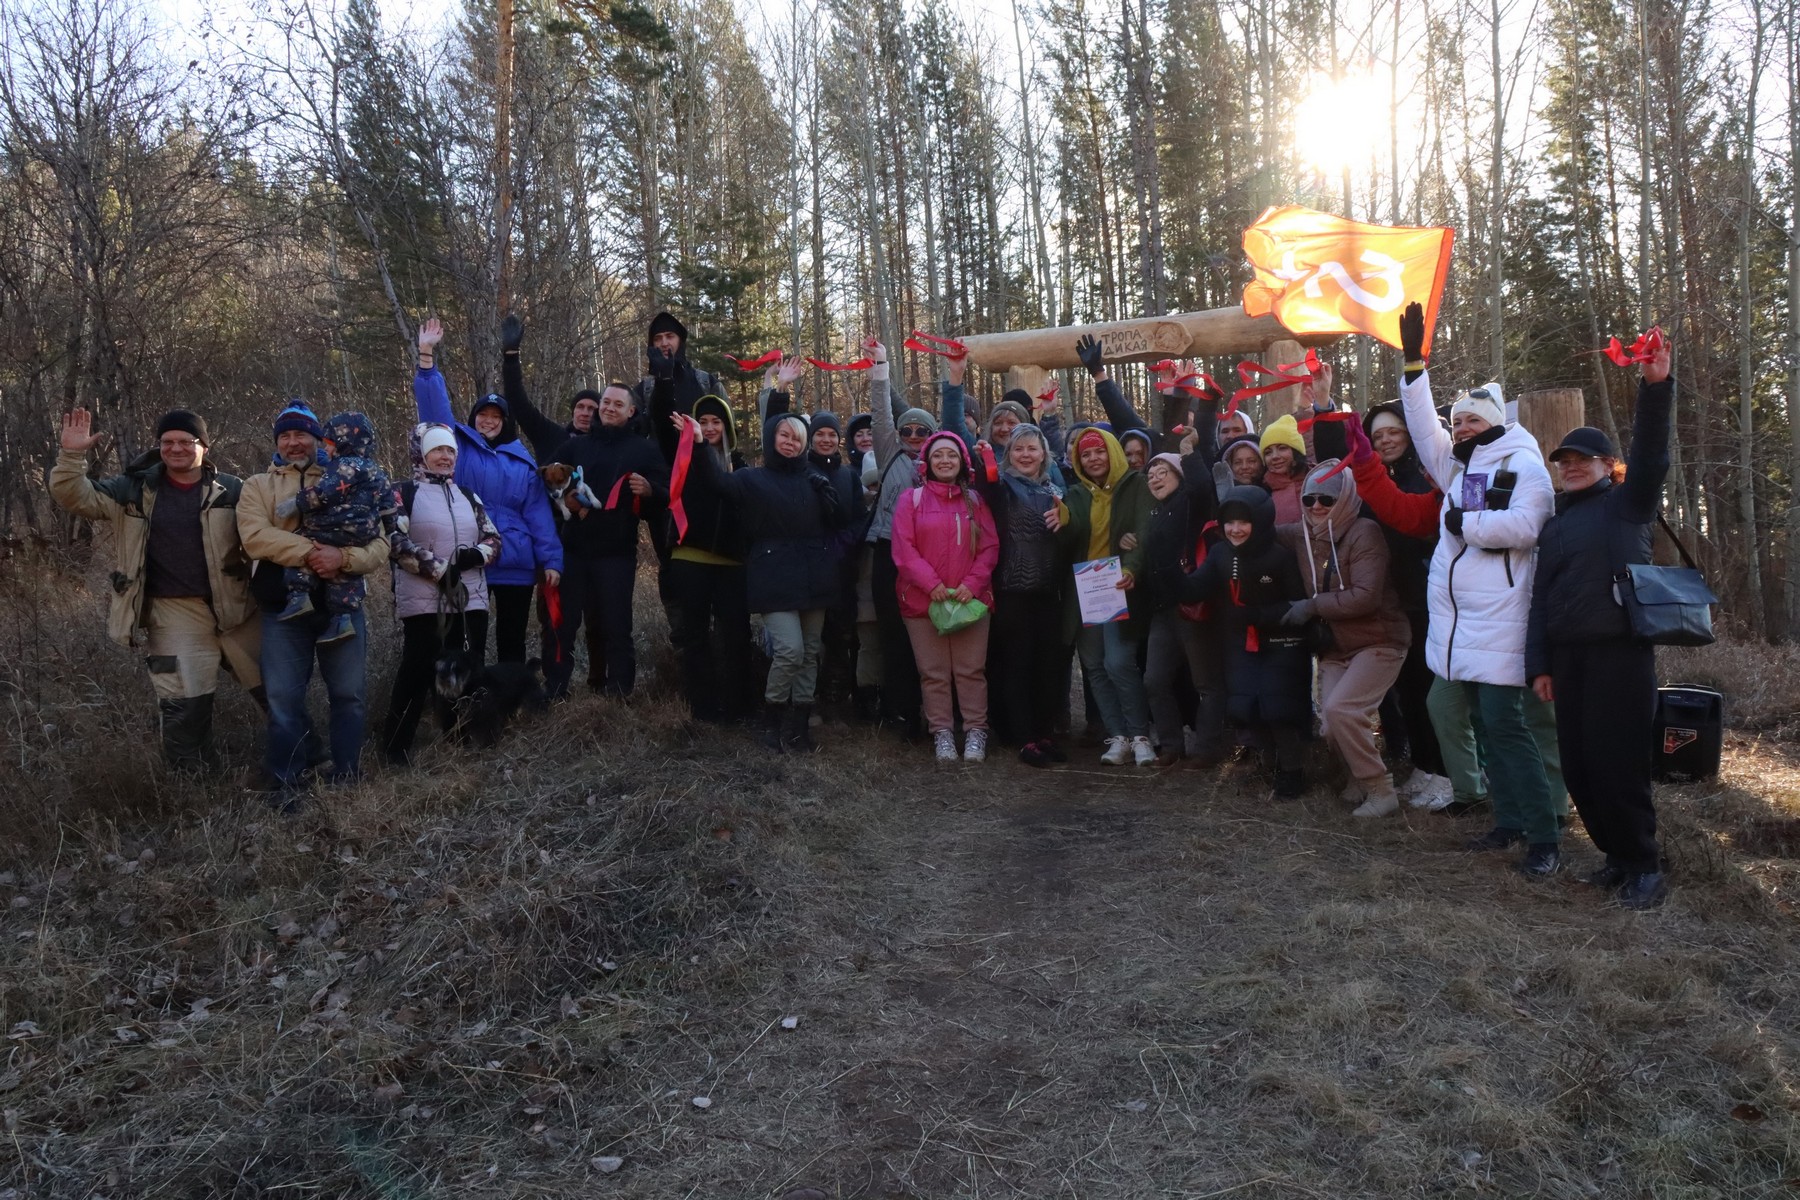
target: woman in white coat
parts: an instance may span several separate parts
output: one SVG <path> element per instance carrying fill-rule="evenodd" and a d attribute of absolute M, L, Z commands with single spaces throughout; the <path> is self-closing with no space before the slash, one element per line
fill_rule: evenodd
<path fill-rule="evenodd" d="M 1440 531 L 1429 572 L 1427 662 L 1436 678 L 1429 704 L 1435 724 L 1446 725 L 1452 689 L 1461 689 L 1480 735 L 1496 827 L 1470 844 L 1472 849 L 1503 849 L 1523 841 L 1528 848 L 1520 869 L 1533 876 L 1552 875 L 1560 866 L 1558 813 L 1542 757 L 1526 721 L 1525 645 L 1538 534 L 1553 512 L 1553 488 L 1537 441 L 1521 425 L 1506 425 L 1504 400 L 1496 384 L 1461 393 L 1452 406 L 1449 432 L 1438 420 L 1422 353 L 1425 329 L 1422 308 L 1410 303 L 1400 321 L 1406 364 L 1401 393 L 1408 432 L 1426 471 L 1444 492 Z"/>

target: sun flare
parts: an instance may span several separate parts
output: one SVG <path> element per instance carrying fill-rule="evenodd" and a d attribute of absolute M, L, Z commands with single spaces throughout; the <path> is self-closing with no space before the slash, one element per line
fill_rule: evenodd
<path fill-rule="evenodd" d="M 1346 169 L 1366 168 L 1371 157 L 1383 151 L 1388 144 L 1388 83 L 1373 74 L 1360 72 L 1335 80 L 1325 76 L 1316 76 L 1294 113 L 1294 138 L 1301 159 L 1322 174 L 1335 175 Z"/>

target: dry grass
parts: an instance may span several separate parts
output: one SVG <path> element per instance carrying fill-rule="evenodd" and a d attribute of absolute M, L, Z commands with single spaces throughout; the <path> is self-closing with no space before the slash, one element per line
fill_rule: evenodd
<path fill-rule="evenodd" d="M 1457 850 L 1468 823 L 1414 815 L 1370 827 L 1322 796 L 1278 806 L 1240 771 L 1151 777 L 1090 767 L 1038 774 L 1004 761 L 951 772 L 863 734 L 829 730 L 815 760 L 774 759 L 686 725 L 660 678 L 629 709 L 586 697 L 560 709 L 487 764 L 433 751 L 415 774 L 380 775 L 283 820 L 230 784 L 183 796 L 154 773 L 148 691 L 129 657 L 103 643 L 91 600 L 44 570 L 0 578 L 10 688 L 0 811 L 15 845 L 1 882 L 0 1026 L 14 1032 L 0 1066 L 0 1188 L 22 1196 L 773 1197 L 806 1187 L 830 1197 L 1367 1197 L 1451 1195 L 1750 1197 L 1794 1194 L 1800 1021 L 1792 907 L 1800 884 L 1800 765 L 1783 733 L 1800 706 L 1800 660 L 1756 647 L 1670 656 L 1665 676 L 1722 683 L 1739 718 L 1723 779 L 1659 794 L 1678 891 L 1661 914 L 1609 910 L 1567 877 L 1539 886 Z M 254 751 L 253 709 L 234 696 L 222 717 L 233 754 Z"/>

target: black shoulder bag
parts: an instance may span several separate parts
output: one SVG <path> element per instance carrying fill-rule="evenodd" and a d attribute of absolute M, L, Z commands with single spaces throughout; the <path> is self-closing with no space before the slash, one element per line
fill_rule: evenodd
<path fill-rule="evenodd" d="M 1650 564 L 1629 564 L 1614 580 L 1632 632 L 1635 638 L 1655 645 L 1702 646 L 1715 642 L 1711 607 L 1719 601 L 1679 539 L 1659 511 L 1657 519 L 1679 553 L 1684 566 L 1661 566 Z"/>

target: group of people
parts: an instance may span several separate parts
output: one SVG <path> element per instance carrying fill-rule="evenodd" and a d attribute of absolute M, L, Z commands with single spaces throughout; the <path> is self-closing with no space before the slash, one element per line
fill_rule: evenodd
<path fill-rule="evenodd" d="M 667 312 L 650 322 L 643 380 L 575 393 L 567 424 L 540 412 L 524 388 L 521 322 L 503 323 L 502 393 L 479 397 L 459 422 L 436 360 L 443 328 L 431 320 L 419 330 L 411 477 L 395 486 L 370 457 L 374 431 L 358 412 L 322 419 L 295 401 L 274 418 L 275 457 L 266 471 L 241 482 L 208 462 L 205 420 L 179 409 L 157 423 L 157 446 L 112 479 L 89 480 L 84 455 L 97 440 L 85 411 L 66 416 L 50 490 L 65 508 L 116 527 L 111 635 L 146 648 L 171 764 L 210 766 L 212 692 L 223 664 L 267 710 L 270 783 L 291 792 L 320 767 L 343 779 L 361 770 L 367 635 L 362 579 L 390 563 L 403 647 L 380 740 L 388 762 L 406 764 L 446 646 L 483 656 L 491 625 L 497 662 L 526 662 L 531 612 L 538 612 L 547 695 L 566 697 L 585 628 L 590 688 L 623 698 L 636 686 L 633 616 L 641 525 L 648 526 L 686 703 L 701 721 L 751 722 L 771 751 L 813 751 L 816 705 L 930 740 L 939 761 L 979 761 L 1001 743 L 1033 767 L 1068 761 L 1075 670 L 1104 765 L 1213 767 L 1240 756 L 1264 763 L 1277 798 L 1304 793 L 1304 747 L 1317 731 L 1344 766 L 1356 817 L 1489 807 L 1495 823 L 1470 849 L 1525 847 L 1519 868 L 1537 878 L 1558 871 L 1567 796 L 1607 860 L 1587 878 L 1636 908 L 1665 896 L 1648 772 L 1656 685 L 1652 648 L 1633 639 L 1612 583 L 1627 564 L 1647 562 L 1667 461 L 1672 390 L 1666 349 L 1643 369 L 1628 461 L 1602 430 L 1577 428 L 1552 453 L 1558 496 L 1536 439 L 1509 416 L 1498 384 L 1461 390 L 1440 412 L 1426 371 L 1424 313 L 1415 303 L 1400 318 L 1406 364 L 1398 399 L 1356 414 L 1335 402 L 1325 366 L 1302 385 L 1301 408 L 1262 429 L 1192 383 L 1188 364 L 1164 364 L 1154 378 L 1163 406 L 1155 428 L 1125 399 L 1093 337 L 1076 343 L 1107 420 L 1063 424 L 1054 393 L 1012 390 L 979 421 L 964 399 L 964 354 L 946 353 L 937 413 L 909 405 L 891 383 L 885 346 L 866 338 L 870 407 L 849 419 L 795 410 L 796 357 L 770 367 L 758 400 L 755 465 L 739 449 L 737 415 L 716 378 L 687 361 L 687 330 Z M 1123 601 L 1101 618 L 1077 595 L 1077 575 L 1106 567 Z M 324 746 L 306 718 L 305 693 L 316 661 L 332 708 Z"/>

